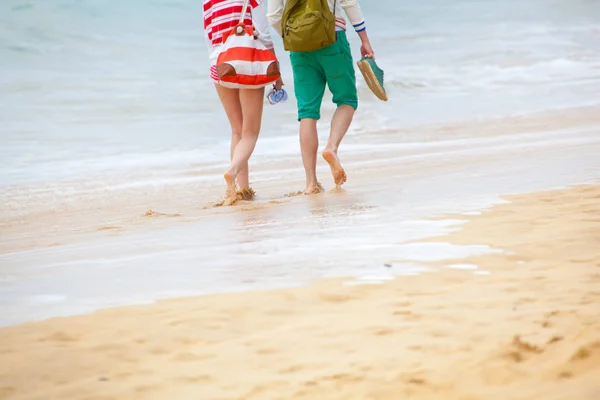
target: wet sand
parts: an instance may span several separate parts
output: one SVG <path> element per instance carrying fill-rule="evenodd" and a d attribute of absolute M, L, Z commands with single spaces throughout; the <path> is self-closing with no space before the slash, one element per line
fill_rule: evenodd
<path fill-rule="evenodd" d="M 492 119 L 470 120 L 450 125 L 433 124 L 399 131 L 377 131 L 364 135 L 346 137 L 340 150 L 340 156 L 349 178 L 344 187 L 348 192 L 361 195 L 374 203 L 381 203 L 382 196 L 389 198 L 413 185 L 412 180 L 429 183 L 431 177 L 455 174 L 475 174 L 483 166 L 530 165 L 532 172 L 541 163 L 534 159 L 567 157 L 572 154 L 578 169 L 591 168 L 575 157 L 578 152 L 595 152 L 600 146 L 598 137 L 600 106 L 591 106 Z M 225 165 L 210 167 L 190 165 L 181 170 L 147 171 L 143 174 L 91 177 L 82 181 L 49 182 L 44 184 L 9 187 L 0 192 L 0 255 L 87 241 L 108 227 L 117 227 L 112 233 L 137 232 L 204 218 L 214 212 L 205 208 L 219 201 L 225 190 L 223 179 Z M 251 182 L 261 208 L 289 202 L 286 194 L 304 190 L 304 175 L 300 154 L 285 158 L 260 157 L 261 140 L 252 159 Z M 327 192 L 335 187 L 329 166 L 319 158 L 318 177 Z M 351 145 L 369 144 L 371 149 L 364 151 L 352 151 Z M 529 191 L 533 185 L 523 185 L 523 191 Z M 223 160 L 227 161 L 228 153 L 223 153 Z M 574 179 L 565 179 L 570 185 Z M 327 138 L 322 132 L 321 141 Z"/>
<path fill-rule="evenodd" d="M 589 400 L 600 398 L 600 250 L 600 185 L 587 185 L 569 189 L 505 197 L 506 202 L 478 215 L 449 217 L 469 220 L 460 231 L 428 240 L 463 245 L 486 244 L 502 252 L 425 264 L 431 271 L 418 276 L 402 277 L 383 285 L 346 285 L 346 279 L 324 280 L 303 288 L 219 295 L 162 301 L 154 305 L 109 309 L 87 315 L 25 324 L 0 330 L 0 397 L 8 399 L 321 399 L 454 399 Z M 474 263 L 481 268 L 474 273 L 467 268 Z"/>

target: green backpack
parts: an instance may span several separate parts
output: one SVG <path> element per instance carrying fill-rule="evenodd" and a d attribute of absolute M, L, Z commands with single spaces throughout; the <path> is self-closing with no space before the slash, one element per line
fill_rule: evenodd
<path fill-rule="evenodd" d="M 328 0 L 286 0 L 281 23 L 284 48 L 286 51 L 299 52 L 307 52 L 324 48 L 332 44 L 336 41 L 335 23 L 336 18 L 334 13 L 329 8 Z M 333 2 L 335 11 L 337 1 Z"/>

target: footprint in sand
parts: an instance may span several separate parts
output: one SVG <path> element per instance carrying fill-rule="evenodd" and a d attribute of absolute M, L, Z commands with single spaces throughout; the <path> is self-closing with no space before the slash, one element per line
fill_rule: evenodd
<path fill-rule="evenodd" d="M 274 204 L 275 205 L 288 203 L 290 201 L 278 200 L 271 200 L 267 203 L 272 204 Z"/>
<path fill-rule="evenodd" d="M 287 367 L 280 370 L 279 369 L 279 373 L 284 374 L 292 374 L 303 370 L 304 368 L 303 366 L 299 365 L 294 365 Z"/>
<path fill-rule="evenodd" d="M 573 377 L 575 375 L 570 371 L 563 371 L 559 373 L 558 377 L 562 379 L 568 379 Z"/>
<path fill-rule="evenodd" d="M 120 229 L 122 227 L 118 226 L 102 226 L 97 228 L 97 231 L 116 230 Z"/>
<path fill-rule="evenodd" d="M 160 387 L 156 385 L 142 385 L 144 386 L 139 386 L 135 388 L 135 391 L 139 393 L 146 393 L 158 390 Z"/>
<path fill-rule="evenodd" d="M 396 331 L 396 330 L 389 328 L 384 327 L 382 328 L 375 328 L 372 333 L 377 336 L 384 336 L 391 335 L 397 332 Z"/>
<path fill-rule="evenodd" d="M 257 354 L 262 355 L 270 355 L 279 353 L 279 350 L 275 349 L 267 348 L 263 348 L 265 349 L 258 349 L 256 352 Z"/>
<path fill-rule="evenodd" d="M 149 350 L 150 355 L 151 354 L 156 355 L 164 355 L 169 353 L 171 351 L 167 348 L 159 347 L 155 347 Z"/>
<path fill-rule="evenodd" d="M 9 397 L 8 398 L 9 394 L 11 396 L 17 393 L 17 389 L 13 387 L 2 386 L 4 387 L 0 387 L 0 398 L 4 399 L 8 399 Z"/>
<path fill-rule="evenodd" d="M 318 182 L 316 187 L 313 187 L 304 191 L 301 191 L 291 192 L 283 196 L 287 198 L 305 195 L 312 195 L 319 194 L 324 192 L 324 188 L 320 182 Z"/>
<path fill-rule="evenodd" d="M 413 313 L 412 311 L 408 310 L 397 310 L 392 313 L 392 315 L 398 316 L 402 316 L 404 320 L 410 321 L 414 321 L 422 319 L 422 315 Z"/>
<path fill-rule="evenodd" d="M 39 338 L 38 341 L 43 342 L 47 341 L 62 342 L 74 342 L 79 340 L 79 338 L 74 336 L 68 335 L 67 333 L 63 332 L 55 332 L 51 334 L 50 335 Z"/>
<path fill-rule="evenodd" d="M 149 210 L 142 216 L 148 218 L 168 217 L 179 217 L 182 216 L 178 213 L 169 214 L 165 213 L 158 212 L 154 210 Z"/>
<path fill-rule="evenodd" d="M 349 296 L 345 294 L 339 293 L 320 293 L 318 296 L 320 300 L 324 301 L 325 302 L 340 303 L 345 302 L 352 300 L 353 299 Z"/>
<path fill-rule="evenodd" d="M 213 358 L 210 356 L 200 355 L 188 352 L 186 353 L 181 353 L 172 358 L 174 361 L 185 362 L 191 362 L 200 360 L 208 358 Z"/>
<path fill-rule="evenodd" d="M 596 341 L 586 346 L 581 347 L 575 352 L 571 358 L 571 361 L 578 361 L 587 359 L 591 357 L 595 353 L 597 358 L 600 358 L 600 341 Z"/>
<path fill-rule="evenodd" d="M 523 361 L 529 356 L 535 354 L 540 354 L 544 352 L 544 348 L 522 338 L 519 335 L 515 335 L 511 344 L 511 350 L 508 351 L 505 356 L 510 360 L 516 363 L 519 363 Z"/>
<path fill-rule="evenodd" d="M 196 338 L 188 337 L 182 337 L 177 339 L 178 342 L 185 345 L 189 345 L 198 343 L 200 341 Z"/>
<path fill-rule="evenodd" d="M 354 375 L 345 373 L 337 373 L 339 374 L 335 374 L 323 376 L 324 381 L 325 380 L 331 381 L 346 382 L 359 382 L 365 379 L 364 378 L 363 376 Z"/>
<path fill-rule="evenodd" d="M 516 349 L 524 351 L 530 353 L 541 353 L 545 350 L 543 348 L 523 339 L 518 335 L 517 335 L 515 336 L 514 336 L 512 344 Z"/>
<path fill-rule="evenodd" d="M 191 383 L 210 382 L 214 380 L 213 376 L 207 375 L 198 375 L 196 376 L 189 376 L 178 378 L 178 382 L 179 381 L 183 383 Z"/>

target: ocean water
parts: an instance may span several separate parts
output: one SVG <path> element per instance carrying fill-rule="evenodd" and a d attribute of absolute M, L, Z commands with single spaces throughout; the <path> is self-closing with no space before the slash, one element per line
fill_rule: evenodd
<path fill-rule="evenodd" d="M 47 219 L 42 216 L 33 232 L 21 232 L 16 249 L 0 252 L 0 327 L 33 320 L 87 313 L 102 308 L 152 302 L 159 299 L 277 288 L 304 285 L 321 278 L 344 277 L 344 284 L 379 284 L 395 278 L 409 280 L 411 275 L 436 273 L 437 269 L 422 262 L 447 260 L 446 268 L 460 269 L 463 274 L 495 274 L 476 265 L 456 262 L 462 257 L 501 251 L 480 245 L 456 246 L 443 242 L 418 242 L 423 238 L 439 236 L 459 229 L 465 221 L 458 217 L 443 220 L 430 218 L 444 215 L 477 214 L 496 204 L 506 202 L 497 195 L 567 187 L 572 184 L 597 182 L 600 177 L 600 126 L 599 122 L 592 129 L 554 132 L 550 141 L 534 134 L 517 136 L 518 146 L 494 137 L 445 151 L 436 144 L 425 153 L 407 157 L 377 155 L 381 162 L 373 166 L 349 163 L 350 181 L 346 192 L 278 200 L 273 205 L 267 196 L 251 204 L 217 209 L 193 210 L 194 193 L 184 192 L 190 205 L 176 209 L 182 217 L 147 219 L 125 213 L 123 221 L 113 222 L 101 212 L 96 212 L 95 224 L 116 224 L 113 228 L 104 230 L 88 229 L 77 222 L 86 221 L 70 212 L 59 214 L 62 224 L 50 217 L 53 245 L 38 245 L 22 249 L 17 246 L 33 242 L 48 232 Z M 384 174 L 371 171 L 392 163 L 400 164 L 399 168 Z M 173 201 L 169 199 L 161 207 L 171 209 Z M 266 187 L 261 174 L 260 188 Z"/>
<path fill-rule="evenodd" d="M 207 52 L 202 29 L 202 2 L 185 0 L 130 0 L 122 3 L 102 0 L 2 0 L 0 8 L 0 188 L 101 177 L 106 174 L 126 175 L 134 171 L 220 164 L 227 165 L 229 131 L 227 122 L 208 76 Z M 349 135 L 364 135 L 366 145 L 372 132 L 494 116 L 520 114 L 542 110 L 600 103 L 600 2 L 596 0 L 481 0 L 361 1 L 378 62 L 385 71 L 390 102 L 379 102 L 366 88 L 359 74 L 360 107 Z M 265 107 L 263 128 L 256 152 L 256 159 L 298 154 L 295 102 L 292 95 L 290 103 Z M 288 58 L 276 38 L 287 90 L 293 93 L 293 81 Z M 397 142 L 418 142 L 423 139 L 417 134 L 392 138 Z M 356 59 L 359 45 L 355 33 L 349 34 Z M 326 96 L 324 116 L 330 115 L 334 108 Z"/>
<path fill-rule="evenodd" d="M 345 192 L 287 198 L 284 193 L 300 189 L 303 181 L 294 101 L 265 108 L 261 136 L 251 162 L 253 184 L 260 196 L 253 204 L 216 209 L 202 207 L 223 193 L 222 173 L 229 163 L 229 126 L 208 75 L 207 49 L 203 34 L 201 1 L 179 0 L 45 0 L 41 1 L 1 0 L 0 5 L 0 326 L 164 298 L 296 285 L 324 277 L 355 276 L 350 283 L 381 282 L 397 276 L 424 273 L 421 261 L 449 259 L 492 250 L 484 247 L 457 247 L 444 243 L 405 243 L 460 228 L 460 221 L 431 221 L 429 216 L 478 212 L 497 203 L 501 194 L 540 190 L 596 181 L 600 176 L 600 9 L 600 0 L 361 0 L 378 64 L 384 69 L 389 102 L 378 101 L 357 73 L 360 106 L 341 151 L 350 178 Z M 287 90 L 293 94 L 293 80 L 288 57 L 276 39 Z M 326 94 L 321 125 L 322 141 L 334 106 Z M 332 187 L 326 166 L 319 162 L 319 175 L 327 188 Z M 455 264 L 466 273 L 490 274 L 472 265 Z M 355 59 L 359 59 L 357 34 L 348 33 Z M 180 216 L 143 217 L 147 209 Z"/>

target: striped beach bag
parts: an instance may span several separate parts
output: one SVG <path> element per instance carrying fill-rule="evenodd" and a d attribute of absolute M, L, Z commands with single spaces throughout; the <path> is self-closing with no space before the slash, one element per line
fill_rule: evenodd
<path fill-rule="evenodd" d="M 216 67 L 220 85 L 229 88 L 261 88 L 273 83 L 280 77 L 280 70 L 278 61 L 274 53 L 268 49 L 264 45 L 258 38 L 253 26 L 246 26 L 244 22 L 249 0 L 245 0 L 239 23 L 228 32 L 224 34 L 222 50 L 217 58 Z"/>

